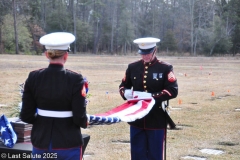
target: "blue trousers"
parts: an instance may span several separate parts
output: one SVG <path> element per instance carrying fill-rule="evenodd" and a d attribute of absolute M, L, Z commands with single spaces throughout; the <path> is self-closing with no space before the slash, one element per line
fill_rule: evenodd
<path fill-rule="evenodd" d="M 82 147 L 80 146 L 75 148 L 59 149 L 52 149 L 51 143 L 48 149 L 49 150 L 44 150 L 33 147 L 32 153 L 33 157 L 32 160 L 82 160 Z"/>
<path fill-rule="evenodd" d="M 154 130 L 150 130 L 142 129 L 131 126 L 130 127 L 130 132 L 131 152 L 131 160 L 163 160 L 164 152 L 164 147 L 165 133 L 165 129 Z"/>

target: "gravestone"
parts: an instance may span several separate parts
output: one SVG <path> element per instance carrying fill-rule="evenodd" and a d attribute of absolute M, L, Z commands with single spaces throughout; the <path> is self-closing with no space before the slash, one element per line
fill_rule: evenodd
<path fill-rule="evenodd" d="M 199 151 L 203 153 L 210 154 L 217 155 L 225 153 L 221 150 L 211 149 L 202 149 Z"/>

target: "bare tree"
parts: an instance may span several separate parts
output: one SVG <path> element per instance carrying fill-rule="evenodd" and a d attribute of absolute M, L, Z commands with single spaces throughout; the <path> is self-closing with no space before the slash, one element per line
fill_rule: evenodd
<path fill-rule="evenodd" d="M 18 38 L 17 28 L 16 15 L 16 11 L 15 0 L 12 0 L 12 4 L 13 8 L 12 6 L 13 10 L 14 23 L 14 27 L 15 39 L 15 53 L 18 54 L 19 54 Z"/>
<path fill-rule="evenodd" d="M 76 6 L 75 8 L 76 3 L 75 5 L 74 0 L 71 0 L 70 3 L 71 4 L 70 7 L 71 5 L 70 10 L 72 10 L 73 24 L 73 32 L 75 36 L 77 35 L 76 30 L 76 11 L 75 10 Z M 76 47 L 77 49 L 76 45 L 76 41 L 75 39 L 74 46 L 74 52 L 72 53 L 76 54 Z"/>
<path fill-rule="evenodd" d="M 4 18 L 5 15 L 9 13 L 10 13 L 12 4 L 11 1 L 7 0 L 1 0 L 0 5 L 1 14 L 0 15 L 0 54 L 3 53 L 4 47 L 2 39 L 3 39 L 2 36 L 2 28 L 4 24 L 3 22 Z"/>
<path fill-rule="evenodd" d="M 111 5 L 112 10 L 110 11 L 112 12 L 111 16 L 112 14 L 111 19 L 111 36 L 110 49 L 110 53 L 113 54 L 114 48 L 113 49 L 114 45 L 114 31 L 115 27 L 114 29 L 115 25 L 115 12 L 116 14 L 115 10 L 116 6 L 114 5 L 117 3 L 113 2 L 111 3 L 112 7 Z"/>
<path fill-rule="evenodd" d="M 195 53 L 193 53 L 194 42 L 194 8 L 195 0 L 189 0 L 189 4 L 190 14 L 190 20 L 191 24 L 190 37 L 191 41 L 190 45 L 191 49 L 191 55 L 194 54 L 195 57 Z"/>

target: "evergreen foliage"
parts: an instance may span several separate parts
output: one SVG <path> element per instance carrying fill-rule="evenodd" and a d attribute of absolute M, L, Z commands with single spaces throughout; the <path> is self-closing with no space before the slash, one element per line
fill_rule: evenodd
<path fill-rule="evenodd" d="M 162 40 L 161 46 L 161 50 L 169 52 L 167 51 L 176 51 L 177 49 L 177 47 L 176 40 L 175 40 L 173 32 L 170 30 L 168 30 L 166 34 Z"/>
<path fill-rule="evenodd" d="M 33 54 L 41 54 L 43 47 L 39 42 L 39 38 L 47 33 L 64 31 L 74 33 L 77 39 L 71 47 L 74 52 L 99 54 L 100 53 L 125 54 L 130 53 L 138 47 L 132 41 L 137 38 L 146 37 L 155 37 L 161 39 L 160 48 L 163 51 L 176 52 L 189 52 L 194 56 L 200 54 L 204 54 L 210 56 L 222 54 L 236 54 L 240 52 L 240 0 L 183 0 L 179 1 L 171 0 L 166 1 L 162 0 L 141 1 L 137 0 L 120 0 L 116 1 L 110 0 L 95 0 L 91 1 L 85 0 L 50 0 L 52 1 L 44 0 L 1 0 L 0 5 L 1 14 L 0 17 L 0 53 L 14 53 L 17 44 L 21 53 L 26 54 L 30 52 Z M 15 23 L 17 28 L 17 33 L 12 29 Z M 16 15 L 16 20 L 13 19 L 13 10 Z"/>
<path fill-rule="evenodd" d="M 6 53 L 15 53 L 15 43 L 14 38 L 15 40 L 14 34 L 13 23 L 13 19 L 12 15 L 9 14 L 4 17 L 4 22 L 3 20 L 4 26 L 3 24 L 2 30 L 5 32 L 2 32 L 2 39 L 4 47 Z M 23 22 L 25 21 L 20 21 L 19 23 L 18 21 L 18 26 L 17 30 L 19 37 L 19 46 L 20 52 L 27 54 L 31 53 L 30 52 L 32 39 L 28 29 L 26 25 L 27 24 Z"/>

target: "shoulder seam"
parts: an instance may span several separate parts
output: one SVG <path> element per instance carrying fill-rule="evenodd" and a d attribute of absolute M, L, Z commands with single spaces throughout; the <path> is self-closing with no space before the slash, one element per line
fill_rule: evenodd
<path fill-rule="evenodd" d="M 68 71 L 76 74 L 78 75 L 82 75 L 81 74 L 76 72 L 77 71 L 73 71 L 69 69 L 65 69 Z"/>
<path fill-rule="evenodd" d="M 37 69 L 30 72 L 33 72 L 40 71 L 45 69 L 47 68 L 39 68 L 41 69 Z"/>
<path fill-rule="evenodd" d="M 137 60 L 129 64 L 133 64 L 141 61 L 141 59 L 139 60 Z"/>
<path fill-rule="evenodd" d="M 169 66 L 171 66 L 171 64 L 170 63 L 158 60 L 159 63 Z"/>

